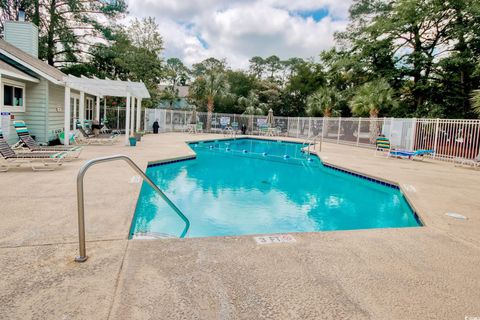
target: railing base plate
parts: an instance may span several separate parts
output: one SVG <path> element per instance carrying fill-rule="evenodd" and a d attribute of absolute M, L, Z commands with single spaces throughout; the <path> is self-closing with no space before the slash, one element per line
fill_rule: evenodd
<path fill-rule="evenodd" d="M 89 258 L 87 256 L 81 257 L 82 256 L 78 256 L 76 257 L 75 258 L 75 262 L 81 262 L 79 263 L 84 262 Z"/>

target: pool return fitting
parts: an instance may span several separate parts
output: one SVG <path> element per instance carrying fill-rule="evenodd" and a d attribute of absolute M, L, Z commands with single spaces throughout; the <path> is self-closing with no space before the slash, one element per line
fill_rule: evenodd
<path fill-rule="evenodd" d="M 190 226 L 190 222 L 186 216 L 181 211 L 147 175 L 128 157 L 124 155 L 115 155 L 111 156 L 97 158 L 87 161 L 80 169 L 77 175 L 77 197 L 78 219 L 79 250 L 79 256 L 75 257 L 75 262 L 84 262 L 87 260 L 85 239 L 85 229 L 84 206 L 84 186 L 83 188 L 84 177 L 88 169 L 94 165 L 105 162 L 109 162 L 119 160 L 123 160 L 149 184 L 160 196 L 177 214 L 185 223 L 185 226 L 180 236 L 182 239 L 187 233 Z"/>

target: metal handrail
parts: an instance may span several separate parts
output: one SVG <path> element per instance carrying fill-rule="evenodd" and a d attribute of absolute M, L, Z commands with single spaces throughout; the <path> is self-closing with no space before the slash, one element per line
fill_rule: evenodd
<path fill-rule="evenodd" d="M 324 134 L 320 133 L 313 137 L 308 137 L 304 140 L 303 145 L 306 145 L 307 143 L 307 153 L 310 153 L 310 147 L 313 143 L 313 145 L 314 150 L 316 150 L 316 144 L 317 140 L 320 142 L 319 149 L 319 151 L 321 151 L 323 136 L 323 135 Z M 322 139 L 318 139 L 319 137 Z M 313 142 L 312 143 L 308 143 L 311 142 Z"/>
<path fill-rule="evenodd" d="M 113 155 L 94 159 L 87 161 L 80 169 L 77 176 L 77 195 L 78 217 L 79 247 L 79 255 L 75 259 L 76 262 L 84 262 L 87 260 L 85 240 L 85 230 L 84 207 L 84 194 L 83 181 L 87 170 L 92 166 L 99 163 L 120 160 L 126 161 L 130 166 L 135 171 L 160 195 L 185 223 L 185 228 L 179 238 L 183 238 L 187 233 L 190 226 L 190 222 L 188 219 L 180 210 L 158 187 L 130 158 L 124 155 Z"/>

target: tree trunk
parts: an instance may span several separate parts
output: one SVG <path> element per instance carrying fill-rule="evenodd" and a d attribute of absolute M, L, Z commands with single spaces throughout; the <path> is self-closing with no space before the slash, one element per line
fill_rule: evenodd
<path fill-rule="evenodd" d="M 46 57 L 48 64 L 54 66 L 55 48 L 54 37 L 56 21 L 57 20 L 56 7 L 56 0 L 52 0 L 50 6 L 49 11 L 50 19 L 49 23 L 50 23 L 47 29 L 47 40 Z"/>
<path fill-rule="evenodd" d="M 422 70 L 422 45 L 420 33 L 420 28 L 417 26 L 413 26 L 413 51 L 411 56 L 413 57 L 412 61 L 413 65 L 413 77 L 414 85 L 412 94 L 415 102 L 416 110 L 419 110 L 423 102 L 423 88 L 420 88 L 423 83 Z"/>
<path fill-rule="evenodd" d="M 374 143 L 376 142 L 376 138 L 379 136 L 380 132 L 380 128 L 378 120 L 378 116 L 379 112 L 378 109 L 371 109 L 370 112 L 370 124 L 369 128 L 370 134 L 370 143 Z"/>
<path fill-rule="evenodd" d="M 34 14 L 32 20 L 32 21 L 38 28 L 40 25 L 40 15 L 39 0 L 34 0 Z"/>

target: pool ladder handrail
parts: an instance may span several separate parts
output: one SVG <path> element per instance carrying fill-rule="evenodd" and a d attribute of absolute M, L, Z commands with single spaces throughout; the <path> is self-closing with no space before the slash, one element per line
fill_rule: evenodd
<path fill-rule="evenodd" d="M 309 155 L 310 153 L 310 148 L 313 144 L 313 150 L 317 150 L 316 149 L 317 142 L 319 142 L 319 150 L 317 151 L 321 151 L 323 137 L 322 133 L 320 133 L 312 137 L 308 137 L 304 140 L 303 145 L 307 145 L 306 155 Z"/>
<path fill-rule="evenodd" d="M 77 175 L 77 197 L 78 219 L 79 247 L 79 256 L 75 257 L 75 262 L 84 262 L 87 260 L 85 240 L 85 229 L 84 206 L 84 190 L 83 185 L 84 177 L 88 169 L 95 164 L 112 161 L 123 160 L 146 181 L 177 214 L 185 223 L 185 227 L 180 236 L 181 239 L 186 235 L 190 227 L 190 221 L 181 211 L 147 175 L 129 157 L 124 155 L 112 155 L 93 159 L 86 162 L 80 169 Z"/>

